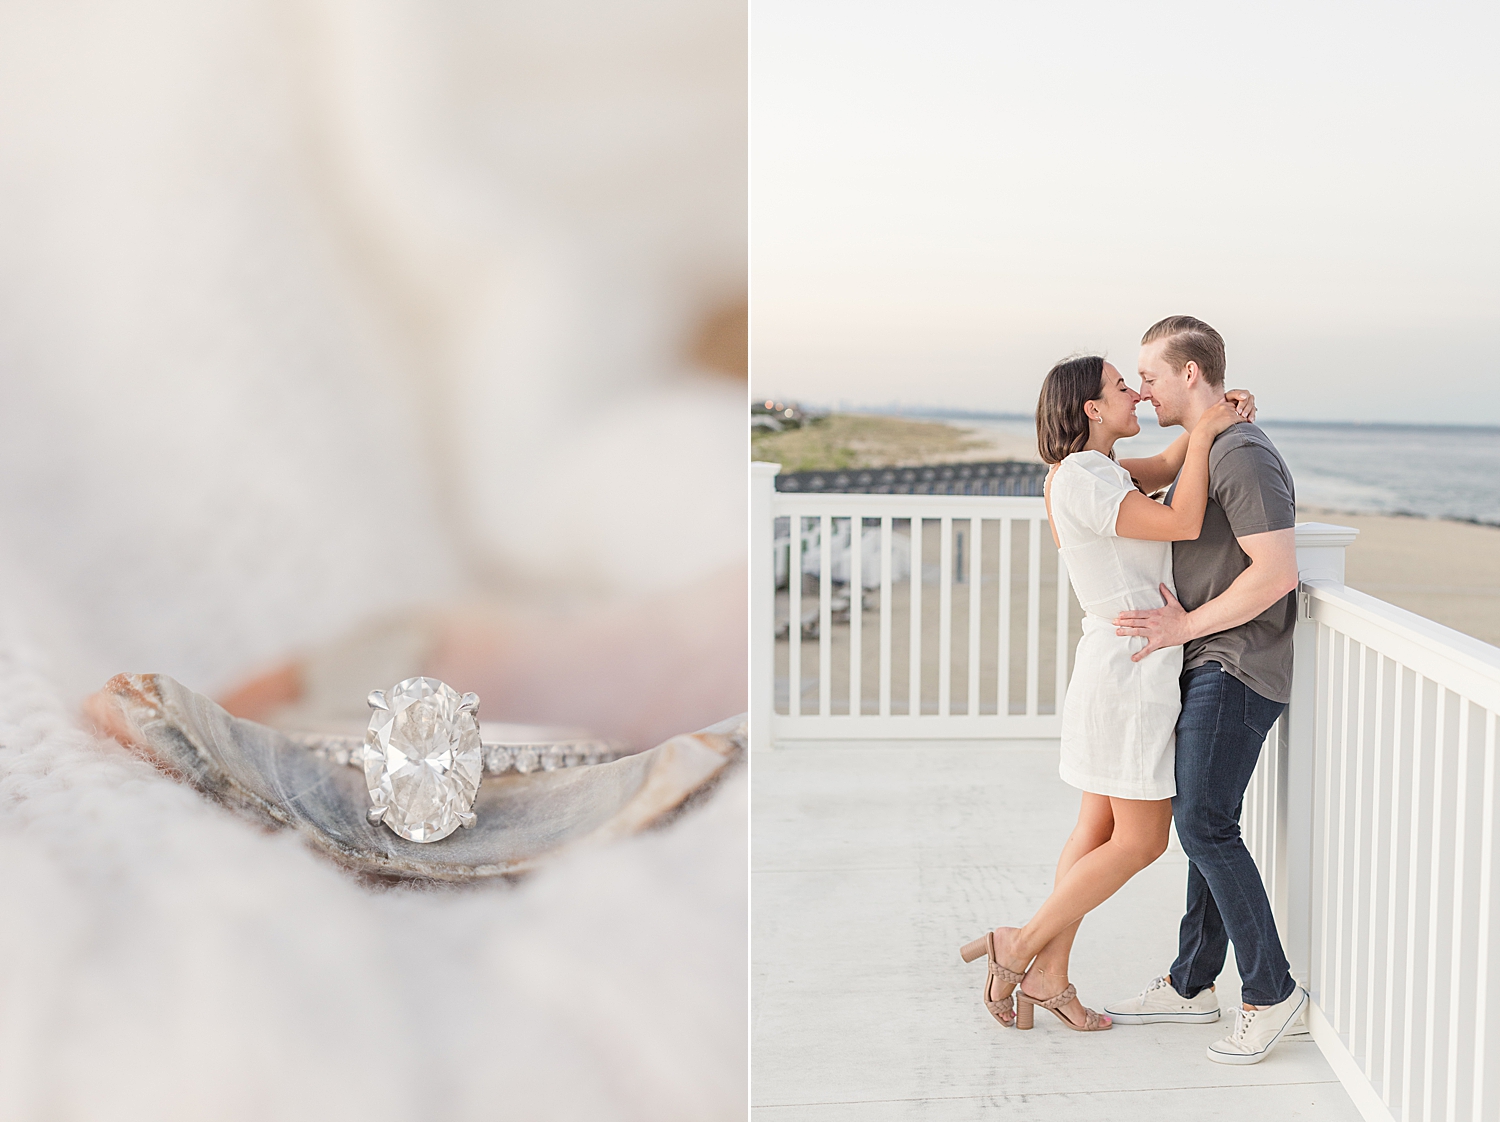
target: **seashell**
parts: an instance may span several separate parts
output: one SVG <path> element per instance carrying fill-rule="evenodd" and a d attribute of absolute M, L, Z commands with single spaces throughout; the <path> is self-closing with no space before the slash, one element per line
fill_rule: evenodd
<path fill-rule="evenodd" d="M 474 808 L 479 824 L 431 845 L 408 841 L 366 821 L 367 793 L 361 773 L 264 725 L 236 717 L 165 675 L 121 675 L 114 677 L 86 703 L 86 712 L 99 728 L 168 775 L 190 785 L 244 817 L 272 829 L 293 828 L 316 850 L 355 874 L 372 877 L 459 883 L 525 873 L 566 851 L 619 839 L 667 822 L 688 800 L 706 795 L 744 751 L 746 722 L 739 716 L 696 733 L 676 736 L 653 748 L 606 763 L 562 768 L 544 752 L 481 784 Z"/>

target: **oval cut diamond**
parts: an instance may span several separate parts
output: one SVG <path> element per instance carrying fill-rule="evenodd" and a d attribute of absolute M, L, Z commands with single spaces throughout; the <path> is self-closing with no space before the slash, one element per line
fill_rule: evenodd
<path fill-rule="evenodd" d="M 477 717 L 472 711 L 462 710 L 462 697 L 448 685 L 432 678 L 416 677 L 400 682 L 385 695 L 386 708 L 374 711 L 365 738 L 363 757 L 364 774 L 373 806 L 385 809 L 381 821 L 402 837 L 415 842 L 433 842 L 450 835 L 470 812 L 482 775 L 482 753 Z"/>

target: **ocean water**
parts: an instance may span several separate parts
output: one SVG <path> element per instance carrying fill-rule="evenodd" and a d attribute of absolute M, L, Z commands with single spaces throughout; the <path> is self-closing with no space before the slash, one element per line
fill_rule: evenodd
<path fill-rule="evenodd" d="M 1258 422 L 1275 443 L 1293 473 L 1299 504 L 1350 513 L 1393 514 L 1448 518 L 1500 525 L 1500 428 L 1488 427 L 1274 421 L 1264 418 Z M 1118 455 L 1150 455 L 1168 445 L 1182 430 L 1159 428 L 1149 407 L 1140 409 L 1141 434 L 1117 445 Z M 950 418 L 951 422 L 1010 436 L 1033 437 L 1034 429 L 1029 417 Z"/>

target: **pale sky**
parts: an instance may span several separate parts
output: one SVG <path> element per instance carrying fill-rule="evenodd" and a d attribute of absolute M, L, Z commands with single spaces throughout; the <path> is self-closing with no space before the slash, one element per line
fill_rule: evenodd
<path fill-rule="evenodd" d="M 1072 351 L 1102 351 L 1131 376 L 1142 330 L 1165 314 L 1197 314 L 1226 335 L 1230 383 L 1255 389 L 1268 418 L 1500 423 L 1500 4 L 997 3 L 992 0 L 754 0 L 751 6 L 752 390 L 818 403 L 929 405 L 1030 413 L 1046 368 Z"/>

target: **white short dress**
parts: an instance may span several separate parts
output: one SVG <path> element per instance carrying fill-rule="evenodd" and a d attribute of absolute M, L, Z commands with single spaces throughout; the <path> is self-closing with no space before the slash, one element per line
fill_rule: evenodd
<path fill-rule="evenodd" d="M 1174 590 L 1171 544 L 1116 536 L 1115 525 L 1120 503 L 1135 488 L 1127 472 L 1111 458 L 1094 450 L 1066 456 L 1050 483 L 1051 515 L 1074 591 L 1086 615 L 1062 714 L 1060 775 L 1067 783 L 1086 791 L 1120 798 L 1155 800 L 1174 796 L 1175 728 L 1180 709 L 1180 674 L 1184 655 L 1181 646 L 1160 649 L 1137 664 L 1130 656 L 1147 644 L 1143 637 L 1117 637 L 1112 619 L 1120 611 L 1162 607 L 1161 583 Z"/>

